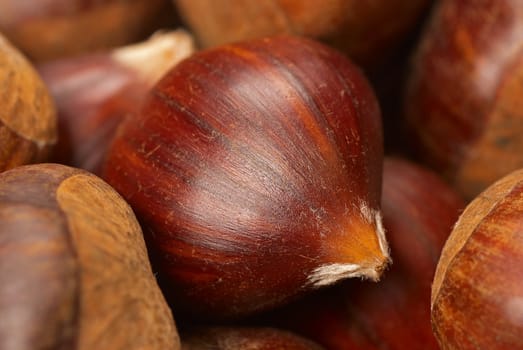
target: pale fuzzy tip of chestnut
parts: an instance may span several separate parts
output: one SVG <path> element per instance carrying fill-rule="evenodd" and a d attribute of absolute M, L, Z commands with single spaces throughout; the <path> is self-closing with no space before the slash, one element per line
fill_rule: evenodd
<path fill-rule="evenodd" d="M 146 41 L 140 43 L 127 46 L 114 50 L 111 55 L 113 59 L 122 65 L 134 71 L 143 79 L 152 85 L 158 81 L 168 70 L 184 59 L 196 52 L 193 35 L 182 29 L 172 31 L 166 32 L 157 32 Z"/>
<path fill-rule="evenodd" d="M 353 278 L 360 278 L 369 279 L 375 282 L 379 280 L 383 272 L 391 262 L 390 251 L 385 235 L 385 231 L 382 222 L 381 211 L 370 209 L 365 203 L 360 204 L 360 214 L 364 221 L 370 226 L 374 227 L 376 236 L 378 243 L 381 256 L 369 260 L 361 263 L 332 263 L 322 265 L 312 271 L 308 278 L 308 282 L 313 288 L 317 288 L 333 284 L 344 279 Z"/>

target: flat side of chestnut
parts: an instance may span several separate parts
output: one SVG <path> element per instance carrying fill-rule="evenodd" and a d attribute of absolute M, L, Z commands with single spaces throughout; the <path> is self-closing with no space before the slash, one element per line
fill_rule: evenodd
<path fill-rule="evenodd" d="M 40 171 L 19 172 L 20 168 L 4 172 L 0 176 L 0 307 L 2 316 L 0 320 L 0 349 L 68 349 L 76 347 L 80 297 L 79 274 L 75 248 L 68 235 L 67 220 L 52 198 L 59 183 L 69 176 L 72 172 L 64 172 L 60 175 L 52 172 Z"/>
<path fill-rule="evenodd" d="M 509 82 L 502 82 L 519 70 L 513 67 L 519 58 L 522 47 L 519 20 L 523 14 L 523 7 L 520 1 L 507 0 L 499 1 L 450 1 L 438 2 L 414 58 L 405 101 L 406 117 L 419 151 L 419 157 L 443 173 L 454 183 L 459 184 L 461 192 L 471 200 L 478 192 L 478 188 L 483 189 L 505 173 L 498 173 L 496 177 L 490 177 L 491 169 L 505 169 L 506 165 L 494 166 L 486 160 L 478 161 L 482 154 L 499 156 L 502 152 L 511 152 L 512 146 L 506 146 L 507 142 L 517 142 L 504 139 L 511 133 L 506 131 L 495 137 L 494 133 L 514 125 L 521 124 L 521 116 L 507 114 L 502 105 L 513 96 L 519 96 L 518 89 L 509 92 L 508 87 L 517 83 L 519 73 Z M 518 156 L 503 155 L 503 159 L 513 162 L 510 158 Z M 463 163 L 469 169 L 459 170 Z M 491 133 L 479 140 L 484 132 Z M 482 182 L 487 175 L 490 182 Z"/>
<path fill-rule="evenodd" d="M 434 331 L 443 349 L 452 348 L 456 345 L 494 349 L 522 347 L 521 297 L 523 290 L 521 283 L 523 276 L 523 242 L 521 237 L 523 221 L 523 169 L 508 175 L 494 184 L 472 201 L 462 214 L 444 248 L 436 273 L 432 290 L 432 319 Z"/>
<path fill-rule="evenodd" d="M 21 167 L 3 173 L 0 177 L 0 201 L 7 215 L 12 212 L 18 213 L 7 220 L 8 226 L 2 222 L 1 242 L 21 242 L 0 256 L 12 270 L 1 271 L 2 288 L 0 294 L 11 293 L 0 300 L 10 302 L 2 307 L 2 313 L 13 317 L 3 317 L 0 323 L 0 341 L 30 349 L 64 348 L 93 349 L 114 349 L 118 348 L 137 349 L 149 348 L 162 349 L 179 349 L 179 341 L 172 316 L 157 285 L 149 264 L 141 230 L 130 208 L 111 187 L 91 174 L 75 169 L 53 164 L 41 164 L 36 166 Z M 9 285 L 31 287 L 18 291 Z M 21 321 L 26 321 L 25 327 L 19 327 Z"/>
<path fill-rule="evenodd" d="M 12 166 L 24 164 L 30 159 L 43 160 L 50 148 L 57 140 L 55 107 L 47 89 L 37 73 L 23 55 L 14 48 L 7 40 L 0 36 L 0 81 L 2 85 L 0 92 L 0 103 L 2 107 L 0 111 L 0 126 L 2 149 L 0 163 L 6 165 L 5 169 L 8 165 Z M 23 144 L 20 150 L 16 150 L 14 145 Z M 8 152 L 8 148 L 13 148 L 13 156 Z"/>
<path fill-rule="evenodd" d="M 140 116 L 124 123 L 108 155 L 104 177 L 130 202 L 144 226 L 149 245 L 159 260 L 158 265 L 173 282 L 173 293 L 181 308 L 191 306 L 191 314 L 207 313 L 209 317 L 247 313 L 280 303 L 300 291 L 321 286 L 349 276 L 365 276 L 376 279 L 388 260 L 388 249 L 381 227 L 379 208 L 383 151 L 379 108 L 368 84 L 359 71 L 340 54 L 312 41 L 289 37 L 276 37 L 227 46 L 196 54 L 179 64 L 155 86 Z"/>
<path fill-rule="evenodd" d="M 320 350 L 323 348 L 309 340 L 294 334 L 290 332 L 273 328 L 237 327 L 208 327 L 192 330 L 182 336 L 182 350 L 240 350 L 244 349 L 267 350 L 281 349 L 296 350 Z"/>

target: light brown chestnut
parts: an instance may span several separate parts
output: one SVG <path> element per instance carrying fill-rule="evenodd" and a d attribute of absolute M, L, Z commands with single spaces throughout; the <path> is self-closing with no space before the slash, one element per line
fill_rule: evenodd
<path fill-rule="evenodd" d="M 233 2 L 225 0 L 173 0 L 180 14 L 204 47 L 209 47 L 231 42 L 278 34 L 291 34 L 300 35 L 321 40 L 341 50 L 352 57 L 356 62 L 367 67 L 382 63 L 386 57 L 394 51 L 416 24 L 432 0 L 405 1 L 401 0 L 378 1 L 342 0 L 318 1 L 314 0 L 287 0 L 263 1 L 237 0 Z"/>
<path fill-rule="evenodd" d="M 523 15 L 523 2 L 519 0 L 466 0 L 462 1 L 444 0 L 438 3 L 414 56 L 405 99 L 405 112 L 410 134 L 409 139 L 413 139 L 418 158 L 444 175 L 457 190 L 470 200 L 495 181 L 510 172 L 523 166 L 523 113 L 522 94 L 523 60 L 521 19 Z"/>
<path fill-rule="evenodd" d="M 19 167 L 3 172 L 0 178 L 0 348 L 23 350 L 64 349 L 106 350 L 121 349 L 180 349 L 179 340 L 171 313 L 152 273 L 140 227 L 130 207 L 112 188 L 99 178 L 84 171 L 56 164 L 38 164 Z"/>
<path fill-rule="evenodd" d="M 25 57 L 0 34 L 0 172 L 19 165 L 40 162 L 47 160 L 57 139 L 57 127 L 55 107 L 48 90 L 35 70 Z"/>
<path fill-rule="evenodd" d="M 273 350 L 277 349 L 284 350 L 320 350 L 323 348 L 309 340 L 294 334 L 290 332 L 273 328 L 239 327 L 210 327 L 194 329 L 187 333 L 182 335 L 182 350 L 243 350 L 247 349 L 260 350 Z"/>
<path fill-rule="evenodd" d="M 167 32 L 159 32 L 144 42 L 119 48 L 106 52 L 94 54 L 87 54 L 70 58 L 51 61 L 36 66 L 49 89 L 57 107 L 60 137 L 56 149 L 55 161 L 98 173 L 100 164 L 117 127 L 127 115 L 137 112 L 146 94 L 152 86 L 164 73 L 178 62 L 191 54 L 194 50 L 193 40 L 190 34 L 182 30 Z"/>
<path fill-rule="evenodd" d="M 106 159 L 104 176 L 131 204 L 143 226 L 147 242 L 160 273 L 166 280 L 177 311 L 183 310 L 191 316 L 215 318 L 236 317 L 278 305 L 302 293 L 350 277 L 364 277 L 377 280 L 388 261 L 388 249 L 381 223 L 380 202 L 383 153 L 380 113 L 373 92 L 359 69 L 338 52 L 314 41 L 296 37 L 281 36 L 228 45 L 195 54 L 176 66 L 151 91 L 141 113 L 122 124 Z"/>
<path fill-rule="evenodd" d="M 523 168 L 507 175 L 490 186 L 469 204 L 459 219 L 444 247 L 437 268 L 432 289 L 432 320 L 434 332 L 442 349 L 523 349 Z"/>
<path fill-rule="evenodd" d="M 87 52 L 119 46 L 142 40 L 168 22 L 168 17 L 172 16 L 172 6 L 168 0 L 99 0 L 95 1 L 75 0 L 42 0 L 38 1 L 22 0 L 2 0 L 0 4 L 0 30 L 23 52 L 34 61 L 39 61 L 74 55 Z"/>
<path fill-rule="evenodd" d="M 376 350 L 380 349 L 401 350 L 439 350 L 438 344 L 432 332 L 430 314 L 431 285 L 441 250 L 464 206 L 463 200 L 442 179 L 432 172 L 406 160 L 386 157 L 384 164 L 382 207 L 384 225 L 390 245 L 393 263 L 378 284 L 348 281 L 324 291 L 319 292 L 258 320 L 254 324 L 289 329 L 318 343 L 331 350 Z"/>

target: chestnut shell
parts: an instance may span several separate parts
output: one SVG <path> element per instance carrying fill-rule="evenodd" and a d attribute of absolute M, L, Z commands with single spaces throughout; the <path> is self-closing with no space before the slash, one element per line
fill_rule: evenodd
<path fill-rule="evenodd" d="M 519 0 L 442 0 L 435 7 L 412 61 L 412 69 L 407 85 L 405 103 L 405 118 L 411 133 L 409 137 L 418 158 L 442 174 L 467 200 L 471 200 L 496 180 L 523 166 L 523 111 L 521 82 L 523 75 L 523 33 L 521 29 L 521 19 L 523 15 L 523 2 Z"/>
<path fill-rule="evenodd" d="M 433 329 L 441 349 L 523 349 L 523 176 L 523 169 L 519 169 L 498 180 L 473 200 L 465 209 L 444 246 L 436 271 L 432 286 L 431 307 L 431 316 Z"/>
<path fill-rule="evenodd" d="M 388 250 L 381 228 L 379 209 L 383 153 L 380 114 L 374 94 L 359 69 L 336 51 L 316 42 L 298 37 L 280 36 L 224 46 L 199 53 L 180 63 L 153 88 L 141 114 L 123 124 L 107 157 L 104 176 L 129 202 L 140 219 L 157 267 L 168 282 L 176 311 L 183 310 L 192 316 L 217 318 L 243 315 L 279 304 L 304 291 L 334 282 L 342 277 L 365 276 L 376 280 L 388 258 Z"/>

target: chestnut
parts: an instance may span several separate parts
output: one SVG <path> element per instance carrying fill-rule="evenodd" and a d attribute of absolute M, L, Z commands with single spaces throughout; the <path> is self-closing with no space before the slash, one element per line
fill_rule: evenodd
<path fill-rule="evenodd" d="M 457 190 L 470 200 L 495 181 L 510 172 L 523 166 L 523 106 L 521 102 L 521 79 L 523 71 L 523 54 L 520 48 L 523 37 L 520 27 L 523 14 L 523 3 L 519 0 L 465 0 L 461 1 L 441 0 L 437 5 L 414 56 L 405 99 L 405 110 L 406 120 L 418 159 L 444 175 Z"/>
<path fill-rule="evenodd" d="M 373 92 L 359 69 L 337 51 L 309 39 L 287 36 L 278 36 L 228 45 L 194 54 L 174 67 L 151 91 L 141 112 L 122 123 L 106 158 L 103 176 L 131 204 L 144 228 L 147 243 L 160 274 L 164 278 L 175 309 L 192 317 L 217 319 L 242 316 L 281 304 L 298 295 L 349 277 L 365 277 L 377 281 L 388 261 L 388 249 L 381 222 L 380 203 L 383 151 L 380 112 Z"/>
<path fill-rule="evenodd" d="M 138 110 L 144 97 L 153 84 L 169 69 L 194 51 L 193 37 L 183 29 L 169 32 L 159 32 L 144 42 L 94 54 L 89 54 L 56 60 L 37 65 L 38 70 L 49 89 L 57 107 L 60 137 L 56 149 L 54 161 L 84 169 L 97 174 L 104 155 L 117 127 L 126 116 Z"/>
<path fill-rule="evenodd" d="M 323 41 L 343 51 L 358 63 L 367 67 L 373 67 L 384 62 L 386 57 L 392 54 L 415 26 L 424 12 L 430 4 L 431 0 L 406 1 L 402 0 L 376 1 L 344 0 L 335 0 L 319 2 L 314 0 L 287 0 L 265 1 L 236 0 L 232 3 L 226 0 L 173 0 L 181 17 L 193 31 L 203 47 L 209 47 L 237 41 L 278 34 L 292 34 L 305 36 Z"/>
<path fill-rule="evenodd" d="M 292 350 L 320 350 L 323 348 L 309 340 L 287 331 L 265 327 L 225 327 L 205 327 L 194 329 L 187 333 L 182 335 L 182 350 L 242 350 L 246 349 L 267 350 L 281 349 Z"/>
<path fill-rule="evenodd" d="M 523 349 L 523 169 L 519 169 L 502 178 L 490 186 L 469 204 L 457 222 L 443 249 L 437 268 L 432 288 L 432 321 L 434 332 L 442 349 Z"/>
<path fill-rule="evenodd" d="M 49 0 L 41 1 L 19 0 L 2 0 L 0 4 L 0 30 L 23 52 L 34 61 L 43 61 L 68 56 L 72 56 L 87 52 L 119 46 L 141 40 L 171 21 L 169 17 L 173 16 L 172 6 L 168 0 L 99 0 L 95 1 L 75 0 Z"/>
<path fill-rule="evenodd" d="M 384 164 L 382 207 L 384 225 L 390 245 L 393 262 L 379 283 L 375 284 L 348 281 L 324 291 L 320 291 L 286 307 L 252 320 L 252 325 L 275 326 L 291 330 L 318 343 L 331 350 L 389 349 L 400 350 L 406 349 L 419 350 L 440 349 L 431 329 L 430 310 L 431 284 L 441 250 L 464 206 L 463 200 L 436 174 L 409 161 L 394 157 L 386 157 Z"/>
<path fill-rule="evenodd" d="M 54 104 L 46 87 L 30 62 L 0 34 L 0 161 L 0 172 L 24 164 L 46 161 L 51 154 L 52 148 L 57 139 L 56 113 Z"/>
<path fill-rule="evenodd" d="M 0 174 L 0 348 L 21 350 L 66 349 L 180 349 L 179 340 L 171 313 L 152 273 L 140 227 L 130 207 L 109 185 L 95 176 L 84 171 L 56 164 L 38 164 L 17 167 Z"/>

